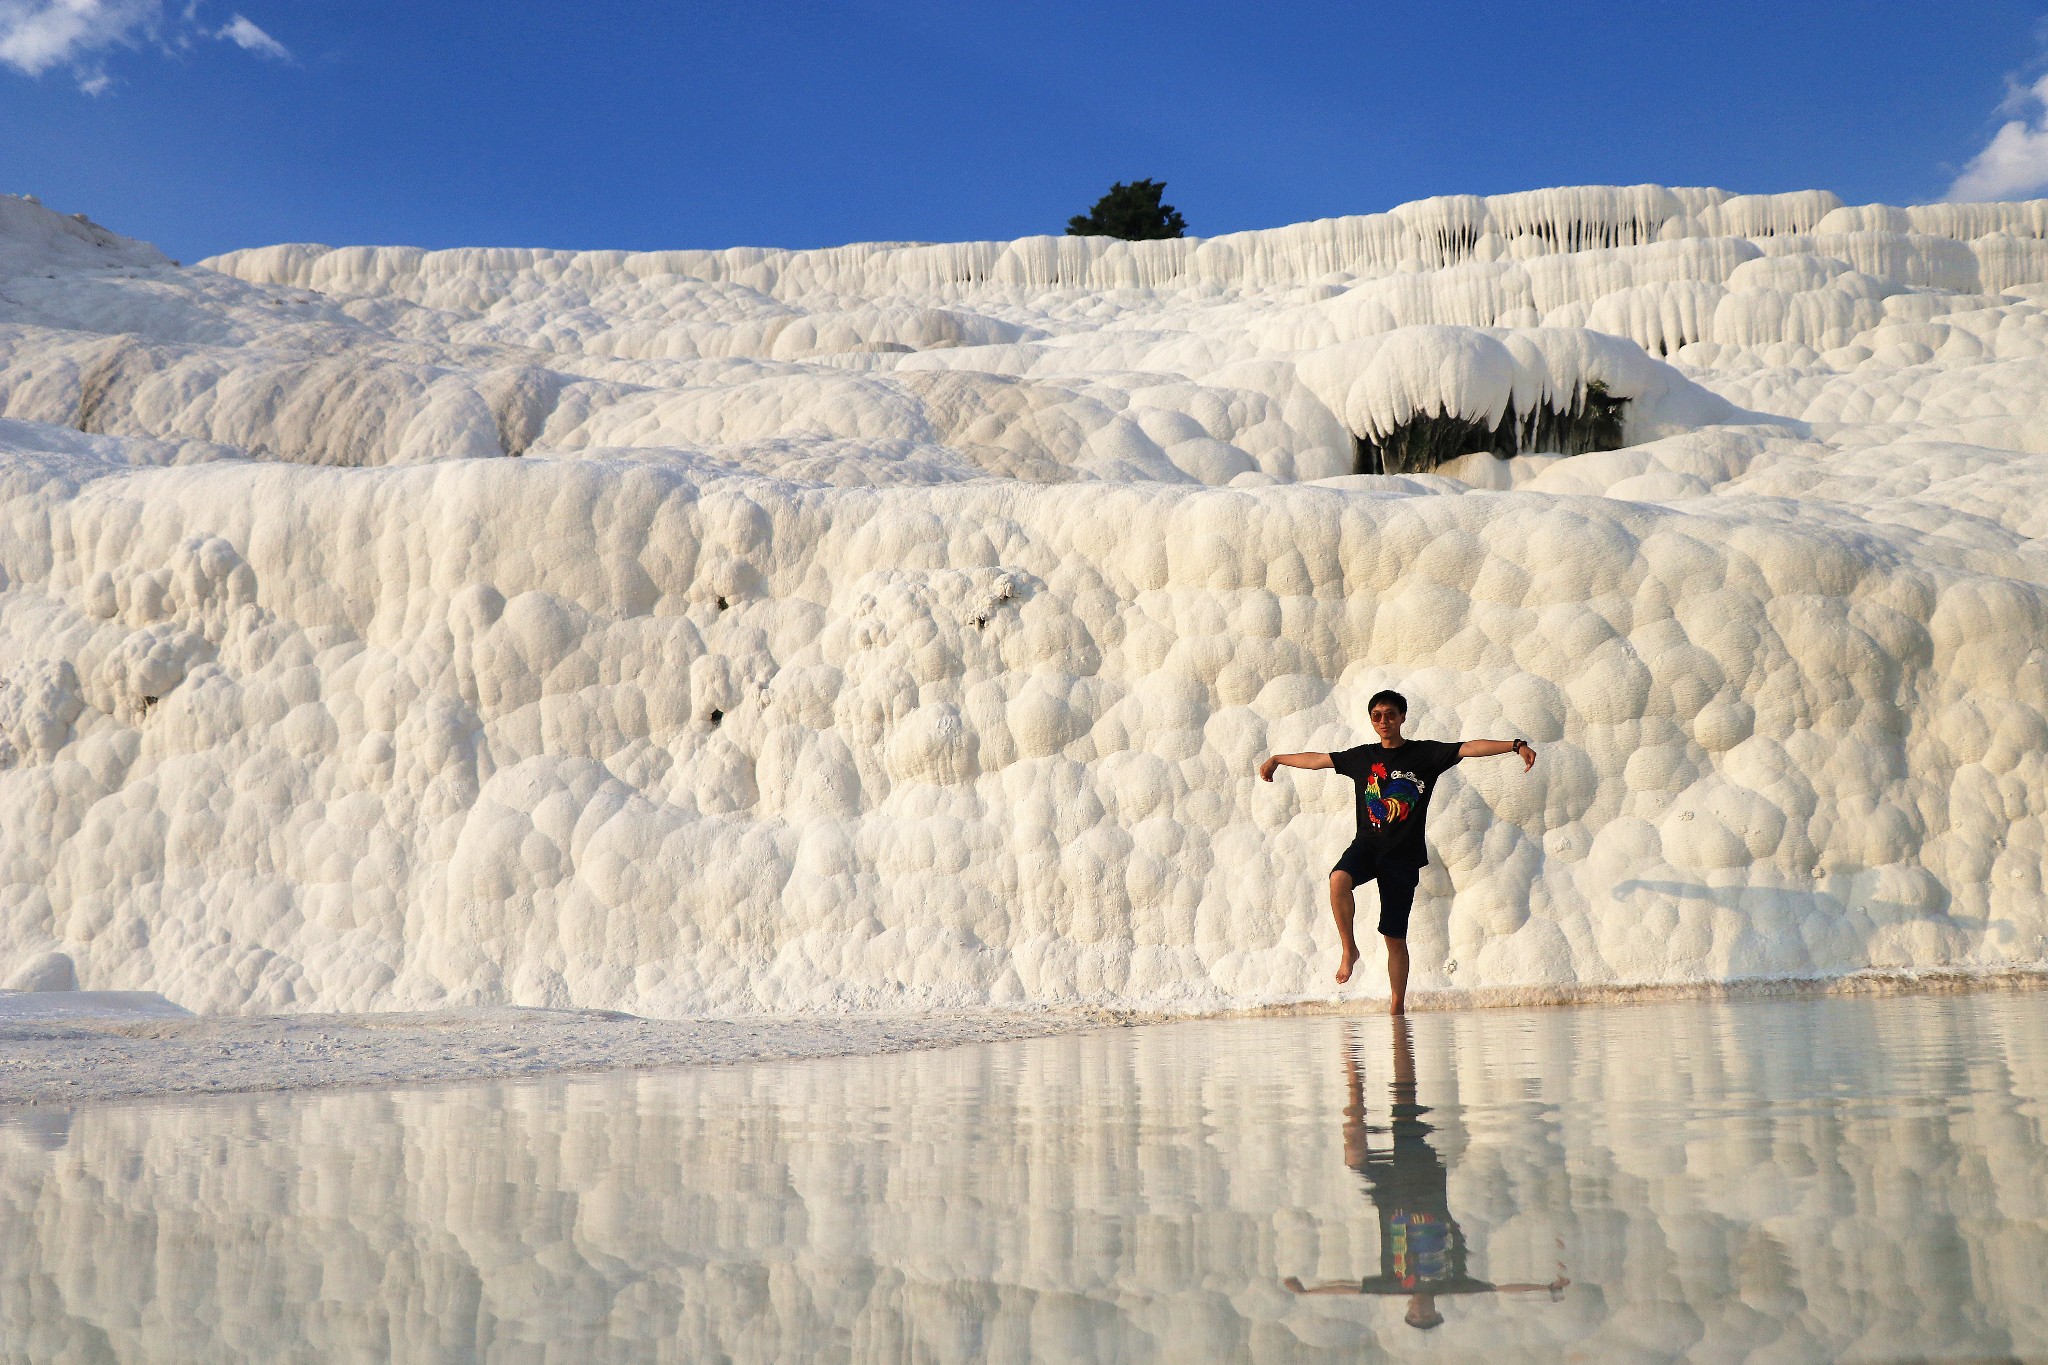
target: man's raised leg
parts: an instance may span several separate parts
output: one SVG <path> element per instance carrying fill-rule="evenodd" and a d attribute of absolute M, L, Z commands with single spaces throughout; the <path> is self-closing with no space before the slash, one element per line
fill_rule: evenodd
<path fill-rule="evenodd" d="M 1336 980 L 1340 985 L 1347 982 L 1360 955 L 1354 937 L 1355 902 L 1351 875 L 1341 871 L 1332 871 L 1330 878 L 1330 895 L 1333 914 L 1340 939 L 1340 965 L 1336 974 Z"/>
<path fill-rule="evenodd" d="M 1383 936 L 1387 951 L 1388 971 L 1391 995 L 1390 1014 L 1401 1015 L 1405 1013 L 1405 993 L 1409 972 L 1409 956 L 1405 939 Z"/>

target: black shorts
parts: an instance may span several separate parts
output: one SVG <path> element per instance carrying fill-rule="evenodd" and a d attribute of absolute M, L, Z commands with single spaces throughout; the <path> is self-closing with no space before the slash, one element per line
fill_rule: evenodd
<path fill-rule="evenodd" d="M 1374 879 L 1378 881 L 1381 906 L 1378 931 L 1384 938 L 1405 939 L 1420 872 L 1419 867 L 1396 863 L 1379 863 L 1370 849 L 1354 842 L 1339 859 L 1332 872 L 1343 872 L 1351 878 L 1354 888 Z"/>

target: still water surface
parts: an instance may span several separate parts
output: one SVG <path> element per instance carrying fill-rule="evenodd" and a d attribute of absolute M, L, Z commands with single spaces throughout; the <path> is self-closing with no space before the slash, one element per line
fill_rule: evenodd
<path fill-rule="evenodd" d="M 2048 992 L 1422 1014 L 1404 1029 L 1380 1018 L 1198 1022 L 888 1057 L 445 1088 L 0 1112 L 0 1361 L 1325 1361 L 1398 1358 L 1801 1361 L 2048 1358 Z"/>

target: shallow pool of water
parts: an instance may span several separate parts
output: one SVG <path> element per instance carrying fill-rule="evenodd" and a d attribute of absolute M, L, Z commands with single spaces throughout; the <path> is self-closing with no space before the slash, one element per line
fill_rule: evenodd
<path fill-rule="evenodd" d="M 1374 1017 L 1198 1022 L 887 1057 L 372 1093 L 326 1093 L 0 1113 L 0 1361 L 1320 1361 L 1398 1357 L 1623 1360 L 1985 1359 L 2048 1355 L 2048 992 L 1421 1014 L 1404 1027 Z"/>

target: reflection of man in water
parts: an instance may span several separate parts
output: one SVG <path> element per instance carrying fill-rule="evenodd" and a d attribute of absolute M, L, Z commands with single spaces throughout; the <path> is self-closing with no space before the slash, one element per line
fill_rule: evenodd
<path fill-rule="evenodd" d="M 1404 1321 L 1419 1330 L 1437 1327 L 1445 1321 L 1435 1304 L 1436 1297 L 1459 1294 L 1548 1292 L 1554 1300 L 1570 1282 L 1561 1273 L 1549 1284 L 1494 1284 L 1470 1277 L 1466 1268 L 1466 1248 L 1462 1232 L 1447 1208 L 1447 1170 L 1427 1138 L 1432 1129 L 1421 1117 L 1430 1111 L 1417 1103 L 1412 1040 L 1408 1020 L 1396 1019 L 1392 1024 L 1394 1073 L 1389 1147 L 1374 1149 L 1366 1119 L 1362 1069 L 1354 1040 L 1348 1041 L 1343 1055 L 1349 1093 L 1344 1125 L 1346 1161 L 1364 1180 L 1380 1221 L 1380 1274 L 1308 1288 L 1293 1276 L 1284 1283 L 1293 1293 L 1409 1296 Z"/>

